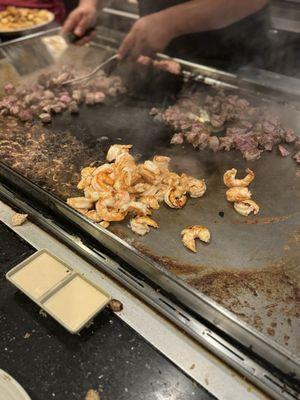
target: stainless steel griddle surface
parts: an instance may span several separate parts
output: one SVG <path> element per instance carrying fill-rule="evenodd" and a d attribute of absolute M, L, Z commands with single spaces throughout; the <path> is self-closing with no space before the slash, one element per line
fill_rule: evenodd
<path fill-rule="evenodd" d="M 68 131 L 86 145 L 98 149 L 98 161 L 103 161 L 103 155 L 110 145 L 115 143 L 134 144 L 133 153 L 141 161 L 152 157 L 156 154 L 170 156 L 172 160 L 171 167 L 175 172 L 184 172 L 207 181 L 207 192 L 202 199 L 189 199 L 185 208 L 175 211 L 164 205 L 152 215 L 161 228 L 143 237 L 135 236 L 128 227 L 128 221 L 111 225 L 111 232 L 128 243 L 136 253 L 150 260 L 162 270 L 223 306 L 252 327 L 266 335 L 267 340 L 274 341 L 291 354 L 299 354 L 300 310 L 299 300 L 300 274 L 300 169 L 291 158 L 281 158 L 276 151 L 262 155 L 261 159 L 255 162 L 246 162 L 238 152 L 220 152 L 216 154 L 208 151 L 196 151 L 188 144 L 173 147 L 169 143 L 172 132 L 162 124 L 153 121 L 149 114 L 150 106 L 163 107 L 175 101 L 181 82 L 164 74 L 151 73 L 150 80 L 144 81 L 148 74 L 143 70 L 133 73 L 128 66 L 119 66 L 116 71 L 127 78 L 130 89 L 129 94 L 110 102 L 106 105 L 92 108 L 82 107 L 79 116 L 73 117 L 66 113 L 54 119 L 47 129 L 52 132 Z M 225 199 L 226 189 L 222 180 L 223 172 L 233 167 L 238 169 L 242 175 L 248 166 L 254 170 L 256 177 L 251 187 L 253 198 L 262 207 L 258 216 L 240 217 Z M 181 243 L 180 231 L 186 227 L 195 224 L 208 226 L 213 237 L 209 245 L 197 243 L 198 254 L 190 253 Z M 71 61 L 73 53 L 83 63 L 97 63 L 108 54 L 94 47 L 88 49 L 68 49 L 63 62 Z M 299 134 L 300 113 L 285 105 L 273 103 L 272 108 L 277 109 L 285 123 Z M 203 93 L 203 97 L 215 89 L 199 84 L 197 90 Z M 188 87 L 183 85 L 181 93 L 188 94 Z M 253 97 L 251 101 L 260 102 L 260 97 Z M 43 187 L 53 193 L 53 187 Z M 57 193 L 61 200 L 66 200 Z"/>

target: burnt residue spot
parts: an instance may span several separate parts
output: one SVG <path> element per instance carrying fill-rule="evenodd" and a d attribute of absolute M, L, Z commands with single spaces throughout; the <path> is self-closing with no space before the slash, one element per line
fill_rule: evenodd
<path fill-rule="evenodd" d="M 221 218 L 223 218 L 225 214 L 224 211 L 221 211 L 218 213 Z"/>
<path fill-rule="evenodd" d="M 1 161 L 33 182 L 52 193 L 64 199 L 68 197 L 78 195 L 76 187 L 80 178 L 80 171 L 83 167 L 100 158 L 102 155 L 98 147 L 87 145 L 84 140 L 80 141 L 68 131 L 63 131 L 46 129 L 42 124 L 38 123 L 33 124 L 29 123 L 24 124 L 14 121 L 11 116 L 0 120 L 1 125 L 0 138 L 1 145 L 0 152 L 0 157 Z"/>

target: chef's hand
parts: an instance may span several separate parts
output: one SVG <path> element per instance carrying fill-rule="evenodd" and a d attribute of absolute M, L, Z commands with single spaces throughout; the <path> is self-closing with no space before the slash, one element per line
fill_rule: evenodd
<path fill-rule="evenodd" d="M 97 17 L 97 1 L 91 0 L 82 0 L 77 8 L 72 11 L 67 18 L 62 28 L 62 34 L 65 35 L 69 33 L 73 33 L 74 34 L 81 39 L 77 40 L 76 43 L 82 45 L 88 42 L 92 39 L 96 33 L 95 30 L 90 30 L 96 25 Z M 88 31 L 87 35 L 84 34 Z"/>
<path fill-rule="evenodd" d="M 158 52 L 162 52 L 173 38 L 173 34 L 170 21 L 165 21 L 164 14 L 163 12 L 159 12 L 141 18 L 135 23 L 130 31 L 123 41 L 118 51 L 118 55 L 119 59 L 124 59 L 126 58 L 136 60 L 141 55 L 151 56 Z"/>

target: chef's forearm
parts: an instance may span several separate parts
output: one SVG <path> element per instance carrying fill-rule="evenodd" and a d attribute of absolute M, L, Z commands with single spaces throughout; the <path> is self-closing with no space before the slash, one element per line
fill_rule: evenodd
<path fill-rule="evenodd" d="M 162 20 L 168 25 L 170 30 L 172 31 L 173 37 L 177 37 L 186 34 L 223 28 L 257 11 L 267 4 L 269 0 L 253 0 L 249 1 L 245 0 L 193 0 L 174 6 L 160 12 Z"/>

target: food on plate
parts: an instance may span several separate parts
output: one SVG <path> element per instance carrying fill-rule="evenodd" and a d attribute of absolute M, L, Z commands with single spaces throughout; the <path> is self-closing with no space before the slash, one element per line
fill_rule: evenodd
<path fill-rule="evenodd" d="M 223 181 L 225 185 L 229 188 L 226 192 L 226 197 L 228 202 L 233 202 L 234 208 L 239 214 L 245 216 L 249 216 L 253 212 L 255 215 L 259 212 L 260 208 L 257 203 L 251 200 L 251 193 L 248 188 L 249 184 L 254 180 L 255 176 L 254 172 L 249 169 L 246 170 L 247 174 L 245 178 L 241 179 L 236 179 L 237 169 L 233 168 L 224 173 L 223 177 Z"/>
<path fill-rule="evenodd" d="M 185 246 L 190 250 L 194 252 L 196 252 L 196 243 L 195 241 L 197 238 L 206 243 L 209 243 L 211 236 L 209 231 L 206 227 L 198 225 L 195 225 L 182 230 L 181 234 L 182 236 L 182 241 L 184 245 Z"/>
<path fill-rule="evenodd" d="M 29 28 L 46 23 L 51 21 L 53 17 L 49 11 L 40 9 L 26 8 L 10 6 L 4 10 L 0 12 L 0 31 L 12 31 Z"/>
<path fill-rule="evenodd" d="M 234 209 L 240 214 L 244 216 L 249 216 L 253 211 L 254 215 L 258 214 L 260 208 L 259 207 L 253 200 L 249 199 L 248 200 L 244 200 L 239 202 L 234 202 Z"/>
<path fill-rule="evenodd" d="M 30 122 L 36 119 L 46 124 L 50 123 L 55 115 L 68 111 L 71 115 L 80 113 L 80 107 L 84 104 L 91 106 L 104 103 L 107 97 L 113 97 L 120 93 L 126 92 L 126 88 L 119 76 L 106 76 L 103 71 L 99 71 L 97 75 L 87 82 L 79 82 L 74 85 L 64 85 L 68 80 L 72 79 L 76 76 L 80 76 L 90 71 L 89 69 L 83 69 L 79 70 L 75 69 L 70 66 L 63 66 L 59 72 L 55 71 L 42 74 L 33 82 L 23 84 L 17 88 L 10 84 L 5 85 L 4 89 L 6 94 L 0 101 L 0 115 L 9 116 L 13 116 L 17 119 L 23 122 Z"/>
<path fill-rule="evenodd" d="M 203 196 L 206 190 L 205 181 L 185 174 L 180 175 L 169 170 L 169 166 L 171 159 L 165 156 L 155 155 L 152 160 L 147 160 L 138 165 L 130 152 L 132 145 L 113 144 L 108 150 L 105 163 L 97 167 L 87 166 L 81 170 L 81 178 L 76 188 L 83 191 L 84 196 L 68 198 L 67 203 L 92 221 L 98 223 L 103 227 L 108 227 L 110 222 L 123 221 L 129 214 L 130 218 L 129 226 L 134 232 L 140 235 L 144 235 L 149 232 L 151 227 L 158 228 L 158 224 L 151 218 L 152 213 L 160 208 L 160 203 L 165 202 L 170 208 L 177 209 L 184 207 L 189 196 L 193 198 L 199 198 Z"/>
<path fill-rule="evenodd" d="M 255 176 L 254 172 L 248 168 L 249 169 L 246 169 L 247 174 L 245 178 L 241 179 L 236 179 L 237 170 L 235 168 L 231 168 L 233 169 L 226 171 L 223 177 L 224 184 L 229 188 L 236 187 L 247 187 L 254 180 Z"/>
<path fill-rule="evenodd" d="M 218 91 L 216 95 L 208 96 L 203 100 L 201 93 L 194 93 L 189 96 L 185 94 L 176 104 L 161 111 L 155 107 L 149 110 L 155 121 L 162 122 L 173 129 L 174 133 L 170 144 L 183 144 L 185 140 L 196 148 L 201 150 L 208 149 L 214 152 L 223 150 L 227 151 L 234 150 L 240 151 L 245 159 L 251 161 L 259 159 L 263 151 L 271 151 L 275 145 L 286 143 L 296 146 L 299 140 L 292 129 L 284 127 L 277 116 L 273 115 L 267 107 L 255 107 L 247 100 L 239 96 L 231 94 L 227 95 L 222 91 Z M 279 152 L 285 152 L 283 148 L 279 148 Z"/>
<path fill-rule="evenodd" d="M 233 188 L 229 188 L 226 192 L 226 195 L 227 201 L 232 202 L 238 202 L 246 200 L 249 200 L 251 197 L 251 193 L 248 188 L 244 187 L 231 187 Z"/>
<path fill-rule="evenodd" d="M 21 225 L 27 220 L 28 214 L 16 213 L 15 212 L 12 216 L 11 220 L 12 226 L 19 226 Z"/>
<path fill-rule="evenodd" d="M 130 222 L 130 226 L 133 232 L 134 232 L 140 235 L 144 235 L 150 231 L 150 227 L 157 228 L 159 227 L 157 223 L 152 219 L 150 217 L 144 216 L 139 216 L 141 217 L 136 217 L 131 219 Z"/>

